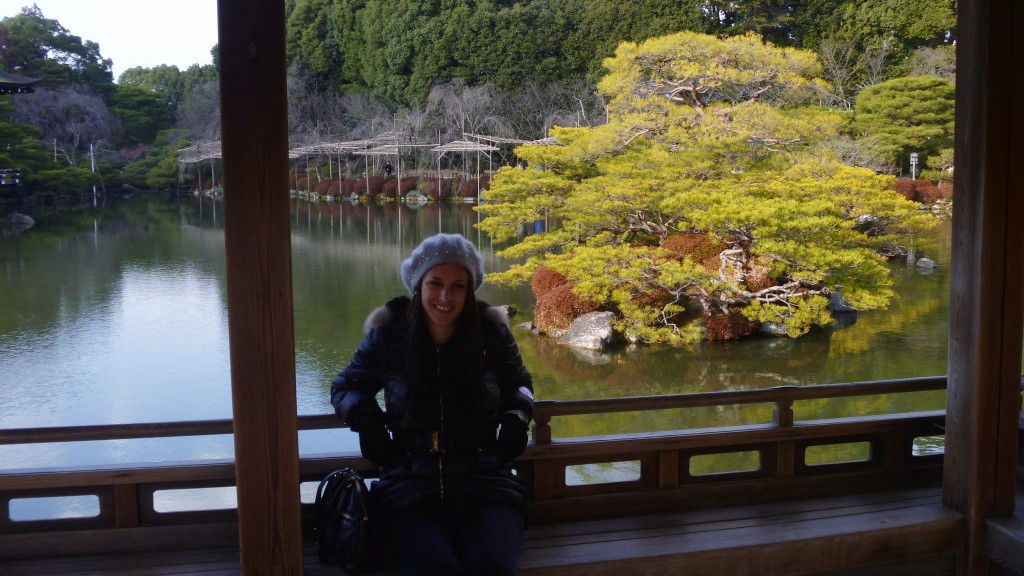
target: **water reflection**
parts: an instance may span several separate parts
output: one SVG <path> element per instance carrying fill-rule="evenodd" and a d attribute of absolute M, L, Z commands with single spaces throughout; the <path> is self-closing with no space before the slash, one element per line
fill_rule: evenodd
<path fill-rule="evenodd" d="M 0 236 L 0 299 L 0 428 L 229 418 L 231 402 L 226 323 L 223 209 L 219 199 L 142 196 L 100 206 L 38 210 L 32 230 Z M 946 371 L 946 319 L 948 307 L 949 225 L 918 242 L 916 256 L 929 256 L 940 267 L 923 275 L 910 260 L 892 262 L 899 297 L 887 311 L 860 314 L 841 328 L 819 330 L 799 340 L 767 338 L 703 345 L 688 349 L 648 348 L 616 351 L 593 359 L 521 330 L 515 331 L 527 366 L 534 376 L 538 399 L 570 399 L 677 393 L 937 375 Z M 294 200 L 290 204 L 298 406 L 301 414 L 329 413 L 329 380 L 345 365 L 360 341 L 362 321 L 374 307 L 405 291 L 397 272 L 401 260 L 425 237 L 440 232 L 460 232 L 479 244 L 487 271 L 505 269 L 494 244 L 474 227 L 481 217 L 467 205 L 388 206 Z M 7 466 L 21 466 L 232 457 L 230 438 L 212 437 L 169 441 L 95 442 L 70 446 L 4 447 L 0 454 Z M 556 435 L 585 435 L 769 422 L 770 407 L 753 406 L 559 419 L 554 422 Z M 942 408 L 940 393 L 822 402 L 795 407 L 800 417 Z M 511 289 L 485 284 L 478 296 L 493 304 L 510 304 L 521 312 L 514 322 L 529 320 L 534 306 L 529 287 Z M 302 453 L 358 449 L 346 430 L 303 433 L 299 443 Z"/>

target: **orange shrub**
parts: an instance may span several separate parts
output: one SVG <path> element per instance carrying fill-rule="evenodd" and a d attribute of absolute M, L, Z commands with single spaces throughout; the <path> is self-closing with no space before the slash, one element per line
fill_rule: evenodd
<path fill-rule="evenodd" d="M 680 260 L 689 255 L 693 261 L 708 270 L 717 270 L 720 264 L 719 254 L 725 247 L 722 243 L 705 234 L 691 233 L 678 233 L 668 237 L 661 246 L 670 252 L 670 257 Z"/>
<path fill-rule="evenodd" d="M 712 341 L 721 341 L 740 338 L 750 335 L 756 327 L 757 323 L 747 318 L 737 311 L 732 311 L 727 314 L 723 314 L 710 316 L 704 318 L 707 340 Z"/>
<path fill-rule="evenodd" d="M 543 332 L 549 332 L 568 329 L 574 320 L 584 314 L 598 310 L 599 306 L 595 303 L 582 300 L 572 292 L 572 284 L 564 284 L 549 291 L 536 302 L 533 325 Z"/>
<path fill-rule="evenodd" d="M 943 199 L 953 199 L 953 182 L 949 180 L 941 180 L 937 187 Z"/>
<path fill-rule="evenodd" d="M 542 266 L 534 273 L 531 283 L 531 290 L 536 301 L 539 301 L 542 297 L 555 288 L 569 283 L 569 280 L 565 276 L 546 267 Z"/>

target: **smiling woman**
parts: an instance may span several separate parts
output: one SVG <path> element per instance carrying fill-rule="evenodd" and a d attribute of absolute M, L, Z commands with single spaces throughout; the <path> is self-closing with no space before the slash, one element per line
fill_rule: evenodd
<path fill-rule="evenodd" d="M 459 234 L 439 234 L 426 238 L 400 266 L 401 277 L 413 297 L 396 297 L 372 314 L 365 325 L 367 333 L 349 364 L 332 383 L 331 399 L 337 413 L 358 434 L 362 455 L 382 468 L 380 479 L 372 489 L 389 550 L 396 550 L 402 574 L 471 573 L 514 574 L 525 523 L 525 484 L 512 472 L 511 461 L 526 449 L 528 425 L 533 415 L 533 384 L 503 313 L 476 300 L 475 293 L 483 281 L 482 256 L 473 244 Z M 382 389 L 385 402 L 383 411 L 375 398 Z"/>
<path fill-rule="evenodd" d="M 455 328 L 457 320 L 462 313 L 467 300 L 468 272 L 460 265 L 452 262 L 435 266 L 428 271 L 421 285 L 421 302 L 433 342 L 439 346 L 450 340 Z"/>
<path fill-rule="evenodd" d="M 475 304 L 474 294 L 483 282 L 484 272 L 480 254 L 468 240 L 457 234 L 439 234 L 424 240 L 401 266 L 401 275 L 406 286 L 415 298 L 419 298 L 425 317 L 427 327 L 436 347 L 445 344 L 451 337 L 467 303 Z"/>

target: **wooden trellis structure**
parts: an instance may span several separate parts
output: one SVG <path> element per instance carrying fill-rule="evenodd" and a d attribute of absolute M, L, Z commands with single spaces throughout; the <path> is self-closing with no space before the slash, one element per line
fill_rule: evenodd
<path fill-rule="evenodd" d="M 477 189 L 476 202 L 480 202 L 481 194 L 480 153 L 486 154 L 489 164 L 489 175 L 493 175 L 492 159 L 491 152 L 499 150 L 499 148 L 488 144 L 484 144 L 467 140 L 458 140 L 433 148 L 433 151 L 438 153 L 437 163 L 438 167 L 438 193 L 440 197 L 441 181 L 441 161 L 445 154 L 450 153 L 467 153 L 476 152 L 477 156 L 477 161 L 476 165 L 477 171 L 476 177 L 477 185 Z"/>
<path fill-rule="evenodd" d="M 524 144 L 547 145 L 559 144 L 553 137 L 540 140 L 530 140 L 465 133 L 464 139 L 442 144 L 436 144 L 403 141 L 409 137 L 401 132 L 386 132 L 369 139 L 346 141 L 324 142 L 289 148 L 289 160 L 305 159 L 307 184 L 310 176 L 309 158 L 326 156 L 328 160 L 328 179 L 333 179 L 333 158 L 337 158 L 340 181 L 343 155 L 364 156 L 364 175 L 366 179 L 367 192 L 369 192 L 369 158 L 374 158 L 376 170 L 376 159 L 380 157 L 395 156 L 398 186 L 401 191 L 401 149 L 408 147 L 434 147 L 430 150 L 437 153 L 438 191 L 441 185 L 441 162 L 446 153 L 476 153 L 477 202 L 482 194 L 480 154 L 486 155 L 488 162 L 488 175 L 493 176 L 493 152 L 501 150 L 498 145 L 519 145 Z M 221 141 L 212 141 L 179 149 L 179 164 L 198 164 L 208 160 L 210 164 L 212 186 L 216 186 L 214 161 L 222 158 Z M 299 188 L 298 175 L 300 170 L 295 167 L 295 190 Z M 201 169 L 197 169 L 198 187 L 202 189 Z M 0 76 L 0 87 L 4 83 Z"/>
<path fill-rule="evenodd" d="M 370 157 L 374 157 L 376 167 L 376 158 L 379 157 L 394 155 L 398 157 L 398 163 L 397 175 L 399 195 L 400 195 L 401 171 L 401 162 L 398 147 L 393 145 L 385 145 L 353 152 L 353 154 L 363 156 L 365 165 L 364 174 L 366 181 L 366 189 L 367 197 L 370 197 L 370 172 L 368 164 Z"/>
<path fill-rule="evenodd" d="M 522 139 L 506 137 L 501 137 L 468 133 L 464 133 L 463 135 L 467 140 L 488 144 L 495 146 L 506 145 L 517 146 L 525 144 L 535 144 L 537 141 L 526 140 Z"/>
<path fill-rule="evenodd" d="M 380 157 L 395 156 L 397 167 L 396 171 L 400 190 L 401 178 L 401 148 L 429 147 L 434 145 L 429 143 L 411 142 L 406 134 L 398 132 L 385 132 L 368 139 L 352 141 L 324 142 L 291 149 L 291 158 L 307 158 L 307 181 L 309 173 L 308 160 L 309 156 L 328 156 L 330 169 L 330 159 L 332 155 L 337 155 L 340 167 L 342 154 L 346 154 L 364 157 L 364 174 L 369 192 L 370 158 L 374 158 L 376 171 L 376 159 Z M 333 178 L 333 173 L 329 173 L 329 178 Z"/>
<path fill-rule="evenodd" d="M 332 159 L 335 155 L 338 159 L 339 173 L 339 182 L 342 174 L 341 168 L 342 156 L 348 154 L 371 147 L 374 140 L 359 140 L 355 141 L 325 142 L 289 149 L 289 159 L 306 159 L 306 178 L 308 187 L 309 175 L 309 157 L 327 156 L 329 163 L 329 171 L 328 178 L 333 180 L 333 170 Z M 298 168 L 296 168 L 296 189 L 298 189 Z"/>
<path fill-rule="evenodd" d="M 210 160 L 211 178 L 211 188 L 216 186 L 214 160 L 222 159 L 222 148 L 221 141 L 214 141 L 212 142 L 202 143 L 178 150 L 180 164 L 198 164 L 206 160 Z M 202 190 L 201 168 L 197 167 L 198 190 Z"/>

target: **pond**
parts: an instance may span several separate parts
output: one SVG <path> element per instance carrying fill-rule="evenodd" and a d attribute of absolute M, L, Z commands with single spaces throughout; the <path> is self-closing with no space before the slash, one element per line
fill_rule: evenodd
<path fill-rule="evenodd" d="M 222 204 L 210 198 L 142 195 L 127 199 L 109 198 L 99 206 L 23 208 L 37 223 L 18 233 L 3 227 L 0 247 L 0 428 L 145 422 L 230 418 L 231 410 Z M 850 315 L 838 326 L 795 339 L 766 337 L 676 349 L 654 347 L 618 350 L 598 357 L 578 353 L 522 329 L 515 330 L 526 365 L 534 376 L 537 399 L 580 399 L 817 384 L 940 375 L 946 372 L 950 229 L 947 221 L 934 234 L 916 240 L 915 257 L 928 256 L 940 266 L 927 274 L 909 258 L 891 262 L 899 297 L 887 310 Z M 291 202 L 297 395 L 300 414 L 329 414 L 329 381 L 345 365 L 360 341 L 363 318 L 388 298 L 406 292 L 396 270 L 421 239 L 439 231 L 464 233 L 482 249 L 486 271 L 507 267 L 491 241 L 474 228 L 480 217 L 469 205 L 387 206 L 295 200 Z M 0 447 L 0 457 L 8 467 L 20 467 L 232 457 L 230 437 L 202 438 Z M 555 436 L 591 435 L 770 421 L 770 406 L 670 413 L 618 414 L 556 421 Z M 824 401 L 804 408 L 798 417 L 821 417 L 942 408 L 945 395 L 933 393 Z M 493 304 L 512 304 L 518 311 L 513 324 L 530 320 L 534 300 L 528 287 L 506 288 L 485 284 L 478 297 Z M 300 452 L 306 454 L 358 448 L 350 432 L 340 430 L 301 433 Z"/>

